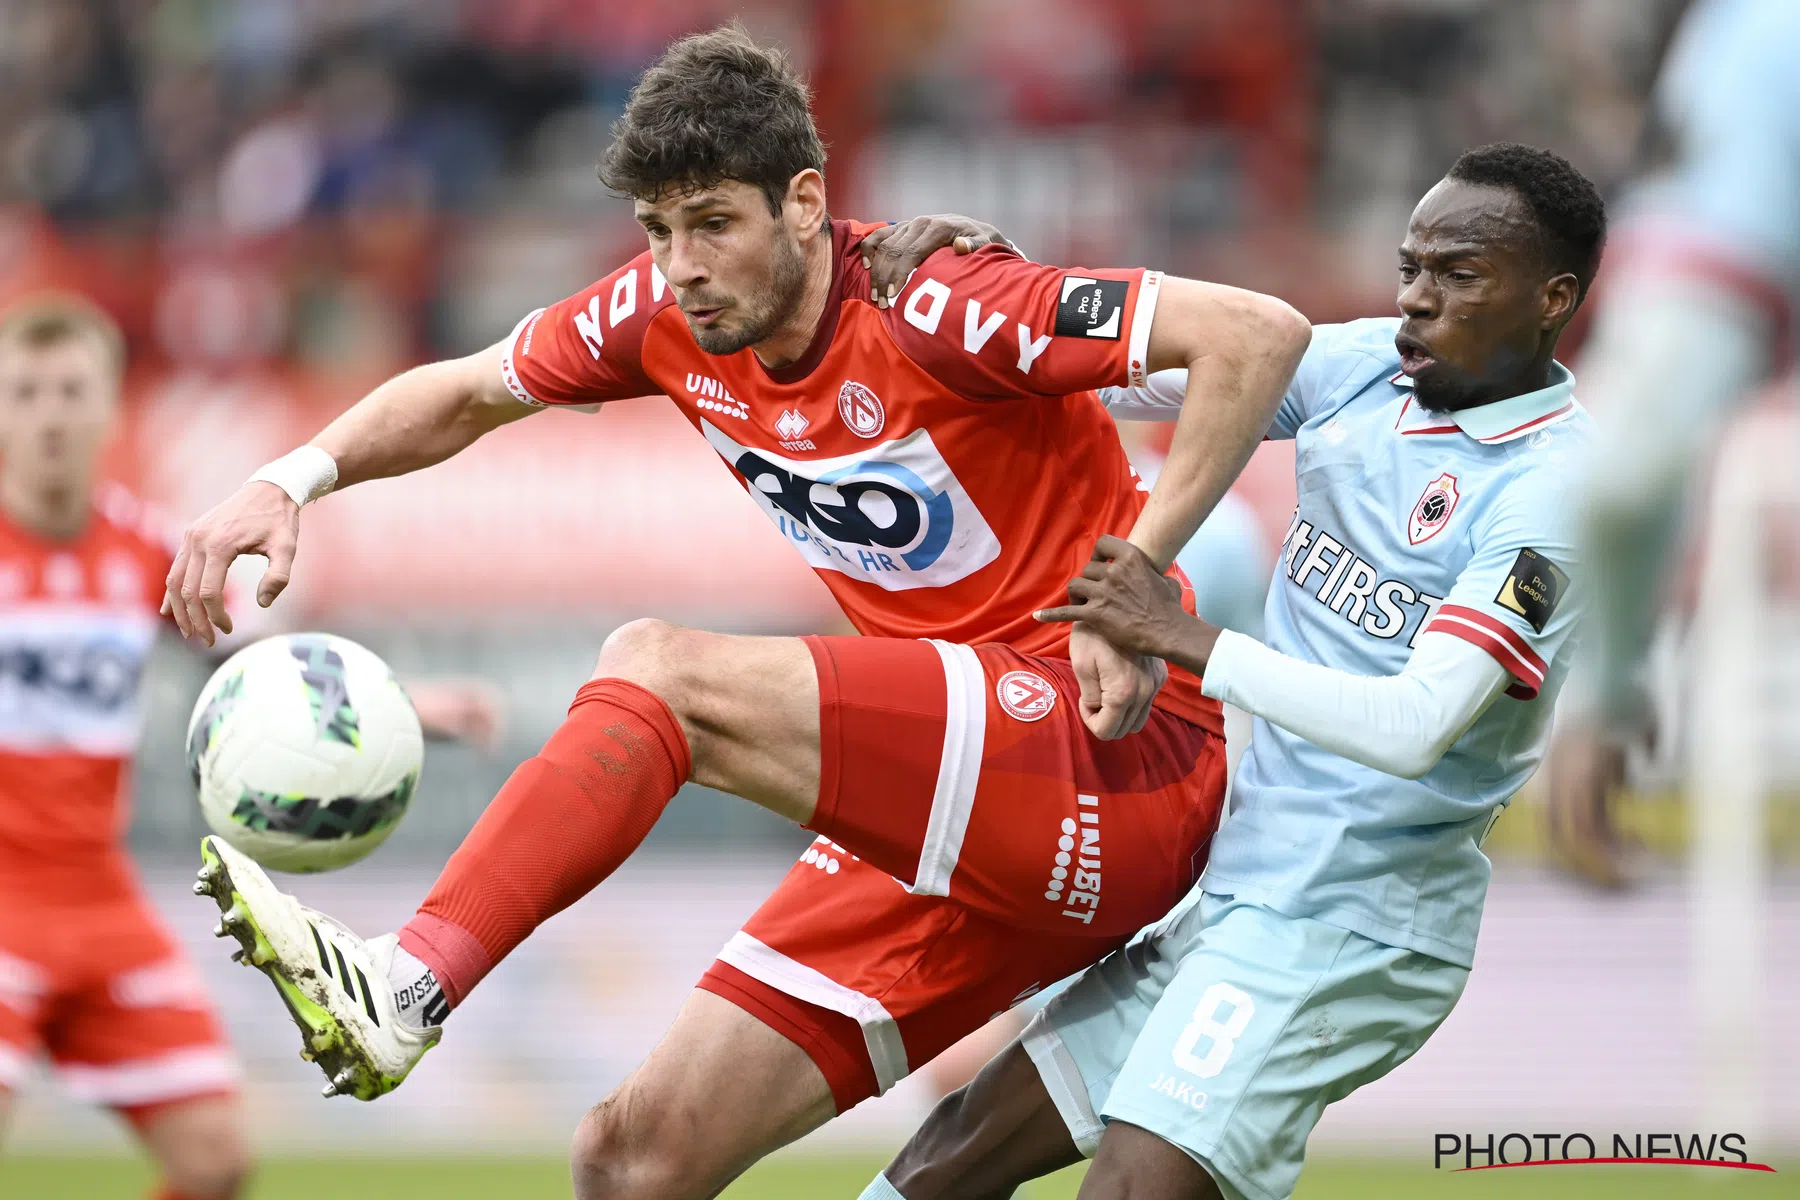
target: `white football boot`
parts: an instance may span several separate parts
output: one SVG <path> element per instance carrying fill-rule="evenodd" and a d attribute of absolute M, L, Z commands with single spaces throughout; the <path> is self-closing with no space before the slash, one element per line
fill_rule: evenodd
<path fill-rule="evenodd" d="M 208 835 L 201 844 L 203 862 L 194 891 L 213 898 L 223 914 L 214 935 L 235 937 L 242 947 L 232 958 L 261 969 L 274 983 L 303 1036 L 302 1057 L 321 1066 L 328 1079 L 323 1095 L 349 1094 L 368 1101 L 395 1089 L 442 1034 L 441 1024 L 415 1031 L 400 1020 L 387 969 L 397 946 L 396 934 L 363 940 L 340 923 L 279 891 L 257 864 L 219 838 Z"/>

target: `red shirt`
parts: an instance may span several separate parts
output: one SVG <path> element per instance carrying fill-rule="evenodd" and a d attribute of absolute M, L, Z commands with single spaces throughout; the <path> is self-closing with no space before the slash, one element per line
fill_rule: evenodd
<path fill-rule="evenodd" d="M 139 735 L 138 679 L 161 622 L 158 612 L 171 555 L 164 532 L 141 504 L 118 487 L 102 486 L 84 530 L 69 541 L 49 541 L 0 517 L 0 859 L 16 866 L 67 858 L 67 853 L 116 846 L 125 829 L 127 765 Z"/>
<path fill-rule="evenodd" d="M 527 316 L 513 333 L 502 366 L 507 387 L 528 404 L 579 405 L 665 393 L 722 458 L 750 495 L 827 584 L 854 627 L 869 636 L 1005 643 L 1027 653 L 1067 657 L 1068 626 L 1038 623 L 1033 611 L 1061 604 L 1101 533 L 1128 534 L 1147 497 L 1093 388 L 1143 381 L 1146 344 L 1161 276 L 1150 271 L 1065 269 L 1035 264 L 995 245 L 962 257 L 942 249 L 916 271 L 889 310 L 874 307 L 857 244 L 875 225 L 834 221 L 832 292 L 810 349 L 788 368 L 767 369 L 750 349 L 715 357 L 697 346 L 668 286 L 647 253 L 575 295 Z M 1191 673 L 1172 667 L 1157 705 L 1217 733 L 1221 712 Z"/>

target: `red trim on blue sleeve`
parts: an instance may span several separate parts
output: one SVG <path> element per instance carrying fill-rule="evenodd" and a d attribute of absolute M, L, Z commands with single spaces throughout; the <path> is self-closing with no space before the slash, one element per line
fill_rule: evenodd
<path fill-rule="evenodd" d="M 1536 697 L 1547 675 L 1547 666 L 1518 633 L 1502 621 L 1484 612 L 1462 606 L 1445 604 L 1438 608 L 1422 631 L 1446 633 L 1469 642 L 1487 652 L 1517 680 L 1507 690 L 1507 696 L 1527 701 Z"/>

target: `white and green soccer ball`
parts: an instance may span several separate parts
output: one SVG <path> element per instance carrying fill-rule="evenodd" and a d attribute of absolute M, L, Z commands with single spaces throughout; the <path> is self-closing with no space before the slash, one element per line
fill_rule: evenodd
<path fill-rule="evenodd" d="M 188 758 L 204 819 L 215 833 L 265 867 L 289 872 L 318 872 L 340 868 L 363 858 L 388 837 L 404 814 L 418 784 L 424 754 L 420 723 L 410 701 L 381 657 L 347 639 L 319 632 L 268 637 L 237 652 L 215 671 L 197 701 L 188 729 Z"/>

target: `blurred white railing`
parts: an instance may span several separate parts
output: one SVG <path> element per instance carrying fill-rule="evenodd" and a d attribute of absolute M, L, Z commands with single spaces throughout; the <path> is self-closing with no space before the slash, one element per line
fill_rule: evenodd
<path fill-rule="evenodd" d="M 1783 685 L 1799 673 L 1793 633 L 1797 615 L 1775 601 L 1772 545 L 1800 493 L 1790 466 L 1798 432 L 1790 414 L 1758 414 L 1732 428 L 1718 457 L 1706 510 L 1705 543 L 1691 643 L 1691 699 L 1686 716 L 1694 1000 L 1700 1046 L 1700 1128 L 1741 1132 L 1754 1145 L 1767 1126 L 1763 1037 L 1767 954 L 1764 914 L 1770 895 L 1766 800 L 1776 772 L 1791 779 L 1799 689 Z"/>

